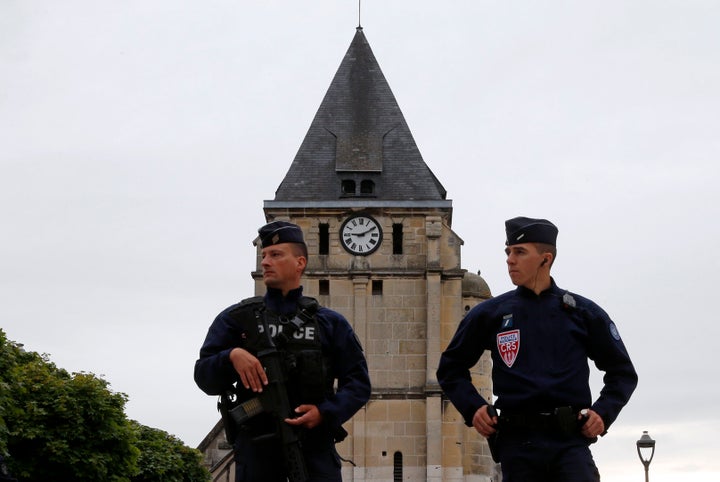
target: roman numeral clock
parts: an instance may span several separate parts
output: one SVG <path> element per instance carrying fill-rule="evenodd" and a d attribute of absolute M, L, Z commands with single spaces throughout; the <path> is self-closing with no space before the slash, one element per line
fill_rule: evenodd
<path fill-rule="evenodd" d="M 341 243 L 345 250 L 354 255 L 369 255 L 378 249 L 382 241 L 382 230 L 379 224 L 375 219 L 368 215 L 363 214 L 359 214 L 350 217 L 345 220 L 341 226 L 340 231 Z"/>

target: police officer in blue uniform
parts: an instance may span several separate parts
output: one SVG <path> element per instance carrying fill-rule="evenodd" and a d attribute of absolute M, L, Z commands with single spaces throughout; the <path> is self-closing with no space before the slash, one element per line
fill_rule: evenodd
<path fill-rule="evenodd" d="M 638 377 L 615 324 L 603 310 L 591 300 L 559 288 L 549 273 L 556 256 L 557 227 L 547 220 L 519 217 L 506 221 L 506 252 L 509 275 L 516 289 L 479 304 L 467 313 L 440 359 L 437 376 L 443 391 L 463 417 L 466 425 L 471 426 L 488 439 L 494 459 L 501 464 L 504 482 L 574 482 L 599 481 L 599 474 L 588 446 L 606 432 L 634 391 Z M 493 365 L 492 377 L 496 402 L 493 408 L 472 385 L 469 369 L 475 365 L 485 350 L 491 351 Z M 604 373 L 604 386 L 593 403 L 589 384 L 589 359 Z"/>
<path fill-rule="evenodd" d="M 249 399 L 261 392 L 268 383 L 266 372 L 258 358 L 259 352 L 267 347 L 266 330 L 273 336 L 284 332 L 284 348 L 293 362 L 287 385 L 288 397 L 297 417 L 289 417 L 283 422 L 298 429 L 309 481 L 341 481 L 340 460 L 334 445 L 345 433 L 341 426 L 368 401 L 371 389 L 367 365 L 360 343 L 347 320 L 337 312 L 318 306 L 314 299 L 303 296 L 300 280 L 307 263 L 307 248 L 300 228 L 292 223 L 277 221 L 261 227 L 257 241 L 261 245 L 263 279 L 268 291 L 263 297 L 250 298 L 228 308 L 219 314 L 211 325 L 195 366 L 194 377 L 198 386 L 209 395 L 221 395 L 234 385 L 240 400 Z M 288 477 L 288 469 L 282 458 L 283 452 L 277 437 L 269 436 L 277 429 L 268 414 L 260 414 L 238 428 L 234 444 L 237 482 L 284 482 Z M 299 311 L 315 313 L 298 328 L 290 329 L 288 320 L 294 320 Z"/>

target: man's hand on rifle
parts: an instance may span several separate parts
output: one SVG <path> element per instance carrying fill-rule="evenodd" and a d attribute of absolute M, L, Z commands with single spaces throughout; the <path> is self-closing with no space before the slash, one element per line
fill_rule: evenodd
<path fill-rule="evenodd" d="M 254 392 L 262 392 L 263 386 L 268 384 L 268 380 L 263 367 L 259 360 L 253 355 L 247 351 L 241 348 L 234 348 L 230 353 L 229 357 L 232 363 L 234 368 L 239 375 L 242 383 L 246 389 L 250 389 Z"/>
<path fill-rule="evenodd" d="M 487 438 L 496 432 L 497 417 L 491 417 L 488 413 L 488 405 L 484 405 L 478 409 L 475 414 L 472 421 L 473 427 L 482 435 Z"/>
<path fill-rule="evenodd" d="M 302 426 L 306 428 L 311 429 L 321 424 L 323 418 L 316 405 L 308 404 L 303 404 L 294 409 L 295 413 L 303 414 L 295 418 L 286 418 L 284 422 L 294 426 Z"/>

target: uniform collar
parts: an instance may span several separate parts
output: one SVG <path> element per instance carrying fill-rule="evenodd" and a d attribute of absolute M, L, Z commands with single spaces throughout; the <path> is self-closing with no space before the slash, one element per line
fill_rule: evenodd
<path fill-rule="evenodd" d="M 274 288 L 268 288 L 264 298 L 265 306 L 271 311 L 278 314 L 285 315 L 294 314 L 297 310 L 297 303 L 302 295 L 303 288 L 301 286 L 288 292 L 287 296 L 283 297 L 281 290 Z"/>
<path fill-rule="evenodd" d="M 538 295 L 535 294 L 535 292 L 523 286 L 518 286 L 515 291 L 517 295 L 534 298 L 547 296 L 552 295 L 556 295 L 563 291 L 556 284 L 553 278 L 551 276 L 551 282 L 550 287 L 543 291 Z"/>

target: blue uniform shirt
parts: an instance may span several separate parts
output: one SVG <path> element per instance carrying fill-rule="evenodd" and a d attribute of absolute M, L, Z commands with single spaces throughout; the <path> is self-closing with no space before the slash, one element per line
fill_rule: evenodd
<path fill-rule="evenodd" d="M 589 299 L 561 290 L 553 280 L 549 289 L 538 295 L 526 288 L 521 287 L 479 304 L 468 312 L 441 358 L 437 372 L 438 380 L 445 393 L 461 414 L 467 425 L 471 426 L 474 413 L 487 402 L 472 385 L 469 371 L 477 362 L 485 350 L 491 351 L 493 364 L 492 374 L 493 390 L 497 397 L 495 406 L 502 410 L 535 413 L 549 411 L 557 407 L 572 406 L 578 409 L 590 407 L 602 417 L 607 430 L 628 401 L 637 384 L 637 375 L 615 325 L 604 311 Z M 592 404 L 588 360 L 593 360 L 597 368 L 604 372 L 604 385 L 597 400 Z"/>
<path fill-rule="evenodd" d="M 368 401 L 371 389 L 367 365 L 361 346 L 348 321 L 341 314 L 321 306 L 317 313 L 322 349 L 330 358 L 332 377 L 337 380 L 337 391 L 317 405 L 323 417 L 323 424 L 332 430 L 340 426 L 357 412 Z M 229 356 L 231 350 L 242 345 L 242 333 L 229 314 L 237 305 L 233 305 L 219 314 L 210 327 L 206 338 L 200 350 L 200 356 L 195 365 L 194 376 L 197 385 L 209 395 L 217 395 L 222 393 L 239 380 Z M 269 289 L 264 297 L 265 307 L 278 314 L 291 315 L 297 311 L 297 302 L 302 294 L 302 287 L 288 293 L 285 298 L 278 289 Z"/>

